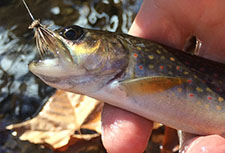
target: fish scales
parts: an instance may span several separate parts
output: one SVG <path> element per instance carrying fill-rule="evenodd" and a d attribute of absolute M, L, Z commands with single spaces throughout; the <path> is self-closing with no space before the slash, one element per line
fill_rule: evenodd
<path fill-rule="evenodd" d="M 149 42 L 145 40 L 134 41 L 139 44 L 135 45 L 132 41 L 128 42 L 130 50 L 130 60 L 136 64 L 131 64 L 132 68 L 128 68 L 129 70 L 127 78 L 132 79 L 149 76 L 154 77 L 161 77 L 168 76 L 182 78 L 187 78 L 187 83 L 183 85 L 173 88 L 170 93 L 170 94 L 180 98 L 180 105 L 184 104 L 182 99 L 186 99 L 191 104 L 193 109 L 196 107 L 201 108 L 198 110 L 203 112 L 203 115 L 208 112 L 211 116 L 210 119 L 215 120 L 219 115 L 219 120 L 224 120 L 225 118 L 224 97 L 225 99 L 225 84 L 224 86 L 225 78 L 222 76 L 225 76 L 225 68 L 224 64 L 215 62 L 207 59 L 201 58 L 197 56 L 187 53 L 165 46 L 152 42 L 149 45 Z"/>
<path fill-rule="evenodd" d="M 30 70 L 47 84 L 53 87 L 87 95 L 132 112 L 142 116 L 146 118 L 161 122 L 169 126 L 188 132 L 198 134 L 217 134 L 224 135 L 225 129 L 225 84 L 224 86 L 225 78 L 225 65 L 200 57 L 151 41 L 127 35 L 86 29 L 76 26 L 70 26 L 54 31 L 48 30 L 51 35 L 45 34 L 45 36 L 52 41 L 50 42 L 43 41 L 43 43 L 54 43 L 42 45 L 49 47 L 47 52 L 53 52 L 55 56 L 48 59 L 43 59 L 38 62 L 34 62 L 29 65 Z"/>
<path fill-rule="evenodd" d="M 187 78 L 189 83 L 187 87 L 189 90 L 189 97 L 199 96 L 203 101 L 210 102 L 214 101 L 220 104 L 225 97 L 225 84 L 224 86 L 225 78 L 222 76 L 225 76 L 225 68 L 224 64 L 219 63 L 209 60 L 190 54 L 183 52 L 179 50 L 173 49 L 167 46 L 164 46 L 154 43 L 153 42 L 151 46 L 147 40 L 142 40 L 139 44 L 134 46 L 132 42 L 128 42 L 130 48 L 130 60 L 135 61 L 135 67 L 133 72 L 131 72 L 134 78 L 149 76 L 166 76 Z M 180 87 L 177 92 L 181 91 Z"/>

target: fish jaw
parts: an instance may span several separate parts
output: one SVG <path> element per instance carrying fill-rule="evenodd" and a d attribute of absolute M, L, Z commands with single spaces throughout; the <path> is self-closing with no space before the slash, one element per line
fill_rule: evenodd
<path fill-rule="evenodd" d="M 44 82 L 48 85 L 55 88 L 64 90 L 80 94 L 86 94 L 90 95 L 97 92 L 98 91 L 102 88 L 106 86 L 112 80 L 116 79 L 115 76 L 120 73 L 122 72 L 120 70 L 116 71 L 113 73 L 108 73 L 100 75 L 97 73 L 91 73 L 83 69 L 78 68 L 75 66 L 71 67 L 71 69 L 62 67 L 58 64 L 59 60 L 53 59 L 55 60 L 47 60 L 36 62 L 32 62 L 29 66 L 30 71 L 38 77 Z"/>
<path fill-rule="evenodd" d="M 38 77 L 44 82 L 48 85 L 53 87 L 65 90 L 69 90 L 72 88 L 77 86 L 83 82 L 89 80 L 89 76 L 87 74 L 86 76 L 84 75 L 87 73 L 82 69 L 76 68 L 76 65 L 64 66 L 66 65 L 62 66 L 60 63 L 60 59 L 58 58 L 53 58 L 55 59 L 50 59 L 40 60 L 37 62 L 33 62 L 30 64 L 29 65 L 29 70 Z M 85 76 L 84 78 L 79 76 L 81 76 Z M 76 78 L 80 78 L 78 79 L 74 79 Z M 70 79 L 74 78 L 73 80 Z"/>
<path fill-rule="evenodd" d="M 40 60 L 37 62 L 33 62 L 30 64 L 29 65 L 29 70 L 33 73 L 38 76 L 55 77 L 62 78 L 60 77 L 65 77 L 71 75 L 83 75 L 85 74 L 85 70 L 77 68 L 77 66 L 73 64 L 68 65 L 70 64 L 65 65 L 59 58 L 53 58 L 55 59 L 50 59 Z"/>
<path fill-rule="evenodd" d="M 112 33 L 108 33 L 106 37 L 101 32 L 83 29 L 77 26 L 72 26 L 61 29 L 54 31 L 47 30 L 42 27 L 45 31 L 49 31 L 50 35 L 46 34 L 48 39 L 44 42 L 47 49 L 55 55 L 49 59 L 43 59 L 37 62 L 32 62 L 29 66 L 30 71 L 37 76 L 47 84 L 51 86 L 56 88 L 83 94 L 87 94 L 91 92 L 95 92 L 106 85 L 113 80 L 121 75 L 126 68 L 128 64 L 128 52 L 119 45 L 121 45 L 115 36 L 112 35 Z M 74 39 L 70 38 L 72 33 L 79 32 L 79 38 Z M 109 45 L 112 40 L 108 38 L 109 36 L 113 38 L 118 45 Z M 69 30 L 69 34 L 67 33 Z"/>
<path fill-rule="evenodd" d="M 38 77 L 44 82 L 48 85 L 53 87 L 56 88 L 64 90 L 71 91 L 82 94 L 87 94 L 91 92 L 94 92 L 98 90 L 105 85 L 108 80 L 112 79 L 113 75 L 107 74 L 99 76 L 98 77 L 98 73 L 92 73 L 76 64 L 62 64 L 63 62 L 59 59 L 61 58 L 54 58 L 52 59 L 48 59 L 40 60 L 37 62 L 32 62 L 29 66 L 29 70 Z"/>
<path fill-rule="evenodd" d="M 29 65 L 29 70 L 34 74 L 38 76 L 40 74 L 45 75 L 50 77 L 52 76 L 56 76 L 56 74 L 60 74 L 58 75 L 62 74 L 60 72 L 64 69 L 58 64 L 59 62 L 59 60 L 57 59 L 50 59 L 46 60 L 40 60 L 37 62 L 33 62 L 30 64 Z"/>

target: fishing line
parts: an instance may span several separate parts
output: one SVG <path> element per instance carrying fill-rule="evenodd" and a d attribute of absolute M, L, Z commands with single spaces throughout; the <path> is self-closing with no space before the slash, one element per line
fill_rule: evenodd
<path fill-rule="evenodd" d="M 25 1 L 26 0 L 22 0 L 30 16 L 33 21 L 35 21 L 35 20 L 27 5 Z"/>

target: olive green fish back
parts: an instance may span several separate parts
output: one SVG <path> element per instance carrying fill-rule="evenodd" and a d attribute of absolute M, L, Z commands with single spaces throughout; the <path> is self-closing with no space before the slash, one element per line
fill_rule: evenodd
<path fill-rule="evenodd" d="M 130 60 L 129 67 L 126 73 L 126 77 L 131 79 L 145 77 L 159 78 L 166 77 L 179 78 L 186 79 L 185 83 L 181 85 L 177 86 L 172 89 L 176 95 L 197 103 L 206 105 L 204 107 L 211 107 L 211 103 L 218 110 L 222 110 L 225 97 L 225 64 L 219 63 L 197 56 L 178 50 L 152 42 L 142 39 L 136 39 L 132 37 L 126 40 L 126 44 L 125 47 L 128 47 L 130 52 Z"/>

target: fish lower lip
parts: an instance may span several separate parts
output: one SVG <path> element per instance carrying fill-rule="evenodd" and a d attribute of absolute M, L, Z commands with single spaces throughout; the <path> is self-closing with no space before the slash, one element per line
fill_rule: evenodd
<path fill-rule="evenodd" d="M 46 57 L 39 60 L 33 61 L 33 62 L 29 64 L 29 70 L 33 73 L 38 76 L 41 74 L 45 76 L 53 77 L 58 76 L 63 76 L 67 73 L 71 73 L 71 70 L 67 70 L 72 67 L 73 67 L 71 62 L 65 58 L 61 57 L 57 56 L 59 57 L 48 58 Z"/>
<path fill-rule="evenodd" d="M 51 76 L 59 76 L 60 74 L 61 71 L 62 73 L 63 68 L 60 63 L 60 60 L 58 58 L 55 58 L 51 59 L 42 59 L 37 61 L 33 61 L 33 62 L 29 64 L 29 70 L 33 73 L 37 75 L 42 74 L 42 75 Z"/>

